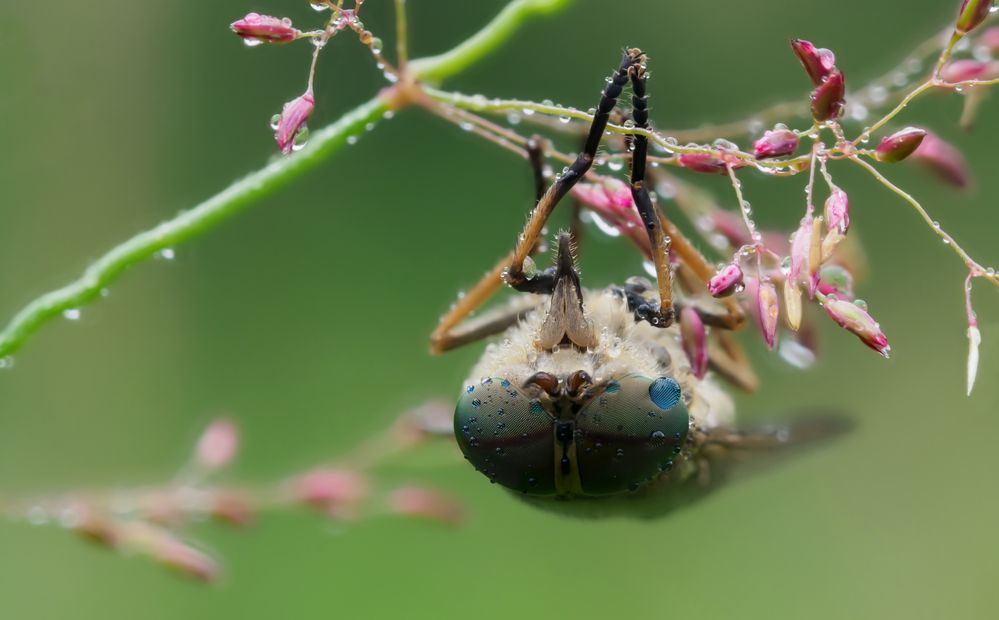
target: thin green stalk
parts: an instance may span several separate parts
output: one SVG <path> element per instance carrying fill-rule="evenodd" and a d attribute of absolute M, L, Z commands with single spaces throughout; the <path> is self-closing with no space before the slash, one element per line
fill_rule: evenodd
<path fill-rule="evenodd" d="M 31 302 L 15 316 L 0 334 L 0 359 L 15 353 L 33 333 L 49 320 L 92 301 L 127 268 L 151 257 L 163 249 L 176 246 L 205 232 L 236 215 L 248 206 L 278 189 L 313 167 L 344 146 L 349 136 L 361 132 L 366 124 L 378 121 L 389 109 L 389 103 L 377 97 L 353 109 L 331 125 L 313 133 L 307 147 L 290 157 L 279 159 L 239 180 L 211 198 L 173 218 L 135 236 L 112 249 L 87 268 L 80 278 L 59 289 L 47 293 Z M 506 41 L 525 20 L 535 15 L 551 13 L 567 5 L 570 0 L 513 0 L 481 30 L 451 50 L 437 56 L 411 61 L 412 76 L 419 80 L 441 80 L 461 72 Z"/>

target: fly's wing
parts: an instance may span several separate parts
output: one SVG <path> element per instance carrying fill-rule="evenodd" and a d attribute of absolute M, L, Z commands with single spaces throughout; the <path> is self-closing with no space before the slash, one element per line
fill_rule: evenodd
<path fill-rule="evenodd" d="M 654 519 L 664 517 L 677 510 L 693 504 L 742 476 L 763 470 L 782 462 L 788 457 L 805 453 L 841 437 L 852 429 L 853 424 L 846 416 L 828 413 L 810 413 L 785 423 L 738 429 L 716 429 L 699 437 L 700 448 L 686 464 L 641 491 L 601 498 L 586 498 L 569 501 L 529 501 L 539 508 L 579 518 L 627 517 L 643 519 Z"/>

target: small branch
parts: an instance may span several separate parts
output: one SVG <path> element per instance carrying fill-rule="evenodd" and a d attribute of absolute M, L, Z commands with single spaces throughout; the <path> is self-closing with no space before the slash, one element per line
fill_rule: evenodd
<path fill-rule="evenodd" d="M 349 136 L 361 132 L 366 125 L 380 120 L 390 108 L 388 97 L 377 97 L 353 109 L 331 125 L 313 133 L 307 146 L 292 156 L 278 160 L 234 183 L 219 193 L 193 208 L 116 246 L 85 270 L 80 278 L 64 287 L 41 296 L 20 311 L 0 333 L 0 359 L 15 353 L 29 336 L 49 320 L 92 301 L 127 268 L 151 257 L 161 250 L 175 246 L 204 233 L 318 164 L 345 145 Z M 453 49 L 440 55 L 410 62 L 411 74 L 415 79 L 440 80 L 463 71 L 504 42 L 530 16 L 556 11 L 567 5 L 570 0 L 514 0 L 481 30 Z"/>
<path fill-rule="evenodd" d="M 937 236 L 960 257 L 972 274 L 977 277 L 982 277 L 999 287 L 999 279 L 994 270 L 984 268 L 963 249 L 950 234 L 945 231 L 929 214 L 926 210 L 914 197 L 897 186 L 887 179 L 872 165 L 856 156 L 851 156 L 849 159 L 869 172 L 876 180 L 909 203 Z"/>

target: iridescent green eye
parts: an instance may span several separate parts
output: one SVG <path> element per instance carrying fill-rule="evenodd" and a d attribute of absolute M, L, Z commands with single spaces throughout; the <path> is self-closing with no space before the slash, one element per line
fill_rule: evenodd
<path fill-rule="evenodd" d="M 606 385 L 605 391 L 586 404 L 576 416 L 576 452 L 582 489 L 587 495 L 602 495 L 637 489 L 671 467 L 687 436 L 689 417 L 679 384 L 673 378 L 663 377 L 653 379 L 639 375 L 628 375 Z"/>
<path fill-rule="evenodd" d="M 473 466 L 493 481 L 513 490 L 536 495 L 549 495 L 555 493 L 553 419 L 537 400 L 530 399 L 518 388 L 505 379 L 493 377 L 466 387 L 456 407 L 454 419 L 455 432 L 460 449 Z"/>

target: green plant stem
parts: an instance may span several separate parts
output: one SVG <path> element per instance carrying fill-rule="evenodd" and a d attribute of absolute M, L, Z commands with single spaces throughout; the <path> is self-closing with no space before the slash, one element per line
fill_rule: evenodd
<path fill-rule="evenodd" d="M 197 237 L 283 186 L 322 161 L 345 145 L 349 136 L 361 132 L 365 125 L 381 119 L 389 109 L 389 102 L 377 97 L 352 110 L 330 125 L 313 133 L 307 147 L 290 157 L 279 159 L 239 180 L 206 201 L 149 230 L 142 232 L 113 248 L 87 268 L 79 279 L 37 298 L 16 314 L 0 334 L 0 359 L 11 355 L 21 348 L 27 339 L 46 322 L 68 310 L 78 308 L 95 299 L 126 269 L 153 256 L 158 252 Z M 478 32 L 448 52 L 431 57 L 410 62 L 411 75 L 418 80 L 438 81 L 459 73 L 505 42 L 525 20 L 535 15 L 550 13 L 566 6 L 571 0 L 514 0 Z"/>

